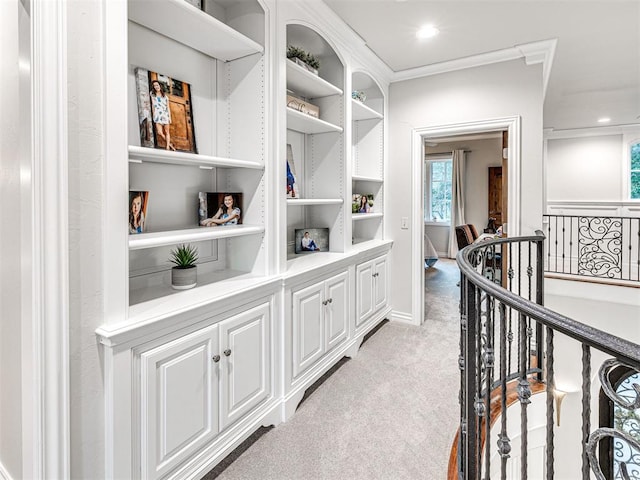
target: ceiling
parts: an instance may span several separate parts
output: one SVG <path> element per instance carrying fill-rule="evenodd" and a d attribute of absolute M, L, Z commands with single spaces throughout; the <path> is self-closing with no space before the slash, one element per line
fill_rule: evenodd
<path fill-rule="evenodd" d="M 371 50 L 395 72 L 498 51 L 533 42 L 557 39 L 544 105 L 544 128 L 556 130 L 596 127 L 607 125 L 640 124 L 640 0 L 498 0 L 324 0 L 366 43 Z M 439 36 L 419 41 L 414 34 L 424 24 L 434 24 L 440 31 Z M 608 124 L 597 123 L 600 117 L 611 117 Z"/>

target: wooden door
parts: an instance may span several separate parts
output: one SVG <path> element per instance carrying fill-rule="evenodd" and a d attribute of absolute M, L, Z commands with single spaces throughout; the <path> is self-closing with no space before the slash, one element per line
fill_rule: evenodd
<path fill-rule="evenodd" d="M 221 376 L 220 429 L 222 430 L 240 418 L 268 397 L 271 392 L 270 363 L 270 311 L 269 304 L 265 303 L 245 312 L 243 312 L 224 321 L 220 325 Z"/>
<path fill-rule="evenodd" d="M 496 228 L 503 223 L 502 211 L 503 207 L 503 180 L 502 167 L 489 167 L 488 182 L 488 216 L 495 219 Z"/>
<path fill-rule="evenodd" d="M 190 85 L 185 82 L 158 74 L 155 72 L 149 72 L 150 82 L 157 79 L 162 84 L 169 99 L 169 105 L 171 116 L 171 124 L 170 128 L 171 142 L 177 150 L 186 152 L 197 153 L 194 132 Z M 166 147 L 164 140 L 156 134 L 157 147 L 162 148 Z"/>

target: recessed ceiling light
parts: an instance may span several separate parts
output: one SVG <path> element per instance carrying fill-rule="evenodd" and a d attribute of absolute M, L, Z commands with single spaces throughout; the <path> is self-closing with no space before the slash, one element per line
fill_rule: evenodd
<path fill-rule="evenodd" d="M 607 117 L 602 117 L 598 119 L 598 123 L 607 123 L 611 121 L 611 118 Z"/>
<path fill-rule="evenodd" d="M 430 38 L 435 36 L 439 34 L 439 29 L 433 25 L 428 25 L 423 26 L 417 31 L 416 36 L 417 38 L 422 39 Z"/>

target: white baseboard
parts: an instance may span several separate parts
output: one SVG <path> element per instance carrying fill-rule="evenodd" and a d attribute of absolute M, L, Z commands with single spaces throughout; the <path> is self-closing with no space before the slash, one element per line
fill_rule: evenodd
<path fill-rule="evenodd" d="M 0 461 L 0 480 L 13 480 L 2 463 Z"/>
<path fill-rule="evenodd" d="M 412 325 L 416 325 L 416 324 L 411 314 L 409 313 L 404 312 L 392 311 L 391 314 L 391 321 L 402 323 L 410 324 Z"/>

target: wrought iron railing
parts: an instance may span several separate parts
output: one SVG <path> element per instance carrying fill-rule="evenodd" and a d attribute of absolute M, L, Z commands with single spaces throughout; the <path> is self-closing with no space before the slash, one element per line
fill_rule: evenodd
<path fill-rule="evenodd" d="M 545 246 L 547 254 L 545 268 L 546 272 L 639 282 L 640 278 L 640 218 L 628 217 L 581 216 L 565 215 L 544 215 L 547 241 Z"/>
<path fill-rule="evenodd" d="M 562 466 L 566 471 L 566 461 L 574 462 L 576 467 L 570 478 L 589 479 L 591 471 L 598 480 L 612 477 L 614 467 L 620 478 L 635 478 L 632 473 L 640 471 L 640 434 L 637 421 L 633 433 L 606 423 L 592 427 L 593 417 L 597 418 L 597 399 L 592 398 L 592 388 L 600 386 L 592 378 L 592 369 L 600 368 L 600 380 L 604 394 L 617 406 L 629 411 L 640 407 L 640 385 L 625 390 L 626 396 L 617 392 L 611 380 L 611 370 L 624 365 L 631 372 L 640 372 L 640 346 L 544 308 L 544 234 L 540 231 L 534 236 L 493 240 L 472 245 L 459 252 L 457 260 L 461 273 L 460 402 L 460 426 L 457 443 L 457 478 L 468 480 L 499 478 L 537 478 L 554 479 L 556 458 L 554 410 L 561 393 L 555 383 L 554 366 L 555 362 L 554 345 L 559 343 L 559 356 L 567 355 L 566 349 L 574 348 L 578 353 L 573 363 L 581 364 L 581 415 L 575 427 L 580 458 L 562 458 Z M 529 434 L 533 424 L 542 424 L 538 433 L 544 445 L 529 459 Z M 630 451 L 629 463 L 612 458 L 620 450 L 620 443 Z M 541 398 L 536 392 L 546 392 Z"/>

